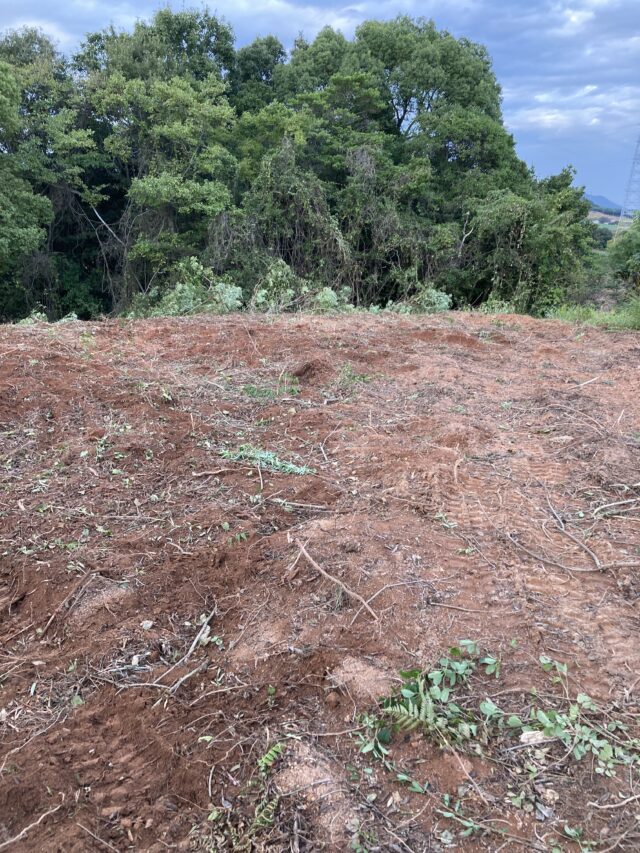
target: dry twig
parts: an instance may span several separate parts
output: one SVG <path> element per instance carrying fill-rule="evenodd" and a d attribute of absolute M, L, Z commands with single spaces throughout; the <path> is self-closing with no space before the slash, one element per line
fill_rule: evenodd
<path fill-rule="evenodd" d="M 36 827 L 49 816 L 59 810 L 62 807 L 61 804 L 54 808 L 50 809 L 42 814 L 38 819 L 27 826 L 17 835 L 1 843 L 0 844 L 0 851 L 22 840 L 28 833 L 32 829 Z"/>
<path fill-rule="evenodd" d="M 336 577 L 330 574 L 319 565 L 309 554 L 302 543 L 295 539 L 294 541 L 301 553 L 313 568 L 326 578 L 337 585 L 350 597 L 358 600 L 369 613 L 375 621 L 379 621 L 379 618 L 362 596 L 352 590 Z"/>

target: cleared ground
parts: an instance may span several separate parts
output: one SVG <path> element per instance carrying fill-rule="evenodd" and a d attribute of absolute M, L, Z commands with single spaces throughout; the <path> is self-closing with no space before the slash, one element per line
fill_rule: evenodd
<path fill-rule="evenodd" d="M 195 319 L 3 327 L 0 339 L 0 850 L 341 850 L 382 851 L 562 849 L 637 850 L 640 845 L 638 769 L 640 536 L 640 337 L 523 318 L 453 314 L 419 319 L 375 316 Z M 449 697 L 434 701 L 441 724 L 398 730 L 378 699 L 397 695 L 406 670 L 451 672 L 451 660 L 463 666 Z M 405 677 L 405 693 L 415 697 L 416 674 Z M 581 755 L 589 731 L 599 743 Z"/>

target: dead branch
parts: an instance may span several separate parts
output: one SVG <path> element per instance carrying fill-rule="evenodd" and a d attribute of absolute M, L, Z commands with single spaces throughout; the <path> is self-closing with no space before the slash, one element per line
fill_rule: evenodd
<path fill-rule="evenodd" d="M 379 621 L 379 618 L 362 596 L 352 590 L 336 577 L 330 574 L 319 565 L 309 554 L 302 543 L 295 539 L 294 541 L 301 553 L 313 568 L 326 578 L 337 585 L 350 597 L 358 600 L 369 613 L 375 621 Z"/>

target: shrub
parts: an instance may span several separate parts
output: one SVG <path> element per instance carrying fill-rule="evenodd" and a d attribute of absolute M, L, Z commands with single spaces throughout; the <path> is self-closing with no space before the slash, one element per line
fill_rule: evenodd
<path fill-rule="evenodd" d="M 328 313 L 350 311 L 354 311 L 354 306 L 349 302 L 350 290 L 348 287 L 343 287 L 340 291 L 336 291 L 329 287 L 324 287 L 314 294 L 311 303 L 312 309 L 319 313 Z"/>
<path fill-rule="evenodd" d="M 340 309 L 340 299 L 337 293 L 332 289 L 328 287 L 323 287 L 313 298 L 314 309 L 320 313 L 329 313 L 337 311 Z"/>
<path fill-rule="evenodd" d="M 417 309 L 417 313 L 439 313 L 447 311 L 451 308 L 452 298 L 449 294 L 431 287 L 422 287 L 414 298 L 414 302 Z"/>
<path fill-rule="evenodd" d="M 507 300 L 496 297 L 492 295 L 478 308 L 483 314 L 502 314 L 517 313 L 513 303 Z"/>
<path fill-rule="evenodd" d="M 401 314 L 428 314 L 441 313 L 450 310 L 452 302 L 451 295 L 445 292 L 429 286 L 421 286 L 412 298 L 396 303 L 390 302 L 386 305 L 386 310 Z"/>
<path fill-rule="evenodd" d="M 30 314 L 26 317 L 18 321 L 17 324 L 23 326 L 30 325 L 34 325 L 41 322 L 48 323 L 48 318 L 46 314 L 41 310 L 33 309 Z"/>
<path fill-rule="evenodd" d="M 158 299 L 158 294 L 153 291 L 146 295 L 140 294 L 133 302 L 129 317 L 185 316 L 200 313 L 226 314 L 240 309 L 242 305 L 242 289 L 224 280 L 213 282 L 214 275 L 211 269 L 204 267 L 194 256 L 177 263 L 175 270 L 177 281 L 174 287 L 167 291 Z"/>
<path fill-rule="evenodd" d="M 309 291 L 309 285 L 307 281 L 299 277 L 283 259 L 278 258 L 271 261 L 260 280 L 251 300 L 251 305 L 255 310 L 277 312 L 291 310 Z"/>

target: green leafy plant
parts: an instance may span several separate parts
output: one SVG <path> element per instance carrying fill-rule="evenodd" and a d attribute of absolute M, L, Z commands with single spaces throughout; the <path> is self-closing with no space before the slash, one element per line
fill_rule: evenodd
<path fill-rule="evenodd" d="M 491 698 L 482 699 L 476 708 L 469 704 L 456 701 L 456 692 L 482 671 L 486 676 L 500 677 L 501 661 L 496 655 L 482 654 L 474 641 L 466 640 L 449 649 L 449 656 L 441 657 L 438 668 L 425 672 L 414 670 L 401 673 L 403 683 L 396 695 L 384 700 L 381 705 L 383 713 L 398 729 L 408 731 L 419 729 L 445 744 L 456 743 L 476 750 L 492 741 L 519 736 L 524 744 L 561 744 L 566 757 L 579 761 L 589 755 L 593 758 L 595 773 L 614 777 L 617 766 L 628 766 L 640 763 L 640 740 L 629 735 L 627 724 L 604 713 L 586 693 L 579 693 L 574 700 L 559 698 L 560 707 L 535 702 L 525 717 L 503 711 Z M 566 696 L 567 665 L 541 655 L 540 664 L 556 683 L 560 683 Z"/>
<path fill-rule="evenodd" d="M 286 744 L 283 742 L 275 742 L 262 756 L 258 758 L 257 763 L 259 770 L 264 774 L 271 770 L 277 761 L 282 755 L 286 749 Z"/>
<path fill-rule="evenodd" d="M 305 466 L 301 466 L 282 460 L 272 452 L 261 449 L 248 444 L 245 444 L 232 451 L 221 451 L 221 457 L 236 461 L 241 461 L 250 462 L 263 468 L 278 472 L 290 474 L 301 475 L 314 474 L 315 470 Z"/>

